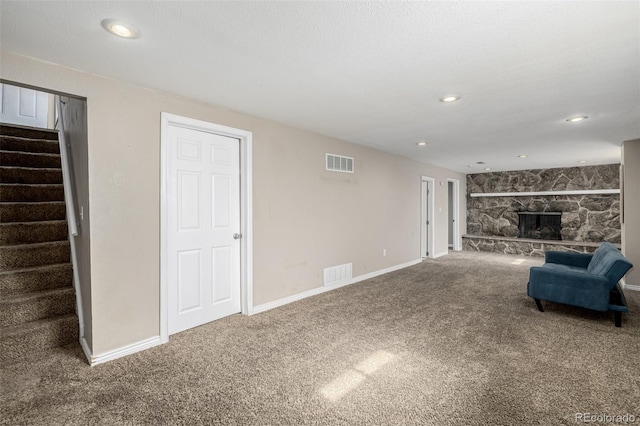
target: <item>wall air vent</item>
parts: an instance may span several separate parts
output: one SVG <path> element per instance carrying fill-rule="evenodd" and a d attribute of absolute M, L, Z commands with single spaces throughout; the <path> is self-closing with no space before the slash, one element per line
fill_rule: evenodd
<path fill-rule="evenodd" d="M 343 172 L 350 173 L 354 173 L 354 159 L 351 157 L 337 155 L 326 153 L 326 170 L 331 171 Z"/>
<path fill-rule="evenodd" d="M 327 268 L 324 269 L 324 285 L 329 286 L 339 284 L 345 282 L 353 277 L 352 274 L 352 263 L 347 263 L 349 264 L 345 264 Z"/>

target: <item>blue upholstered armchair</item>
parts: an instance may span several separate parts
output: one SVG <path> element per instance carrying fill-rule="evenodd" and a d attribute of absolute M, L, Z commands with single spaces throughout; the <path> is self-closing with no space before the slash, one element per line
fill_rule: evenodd
<path fill-rule="evenodd" d="M 600 311 L 614 311 L 615 324 L 617 328 L 621 326 L 621 314 L 629 311 L 619 281 L 633 266 L 620 252 L 613 244 L 605 242 L 601 244 L 594 254 L 583 254 L 560 252 L 545 252 L 545 264 L 540 267 L 531 267 L 527 291 L 528 295 L 534 299 L 539 310 L 543 312 L 541 300 L 577 306 Z"/>

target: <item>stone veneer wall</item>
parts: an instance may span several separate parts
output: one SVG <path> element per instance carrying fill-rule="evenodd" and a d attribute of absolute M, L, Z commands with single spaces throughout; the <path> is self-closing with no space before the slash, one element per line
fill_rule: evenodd
<path fill-rule="evenodd" d="M 560 251 L 576 253 L 593 253 L 597 248 L 597 244 L 591 243 L 587 243 L 579 244 L 548 242 L 529 240 L 519 240 L 515 241 L 506 239 L 494 239 L 490 237 L 481 237 L 465 236 L 463 239 L 463 250 L 474 251 L 492 252 L 516 255 L 524 255 L 536 257 L 544 257 L 546 251 Z"/>
<path fill-rule="evenodd" d="M 529 192 L 576 190 L 619 189 L 619 164 L 608 165 L 501 172 L 495 172 L 467 175 L 467 233 L 474 236 L 518 237 L 518 211 L 544 212 L 549 211 L 563 211 L 561 235 L 564 241 L 588 242 L 595 243 L 606 241 L 619 244 L 621 240 L 620 209 L 620 194 L 522 196 L 470 197 L 471 193 Z"/>

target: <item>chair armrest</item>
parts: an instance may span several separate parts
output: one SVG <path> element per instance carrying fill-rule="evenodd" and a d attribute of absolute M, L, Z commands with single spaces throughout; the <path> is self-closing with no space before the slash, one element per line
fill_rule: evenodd
<path fill-rule="evenodd" d="M 553 263 L 586 268 L 589 264 L 594 254 L 573 253 L 556 251 L 549 251 L 545 253 L 545 263 Z"/>

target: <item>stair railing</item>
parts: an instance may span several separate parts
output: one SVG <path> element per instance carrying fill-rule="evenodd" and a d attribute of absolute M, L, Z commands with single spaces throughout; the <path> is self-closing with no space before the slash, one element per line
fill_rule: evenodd
<path fill-rule="evenodd" d="M 66 210 L 70 235 L 74 236 L 74 237 L 78 235 L 77 217 L 76 212 L 74 196 L 72 185 L 73 176 L 70 167 L 68 147 L 66 139 L 64 124 L 64 119 L 62 111 L 62 106 L 63 102 L 60 96 L 56 96 L 56 102 L 57 124 L 58 129 L 61 160 Z"/>

